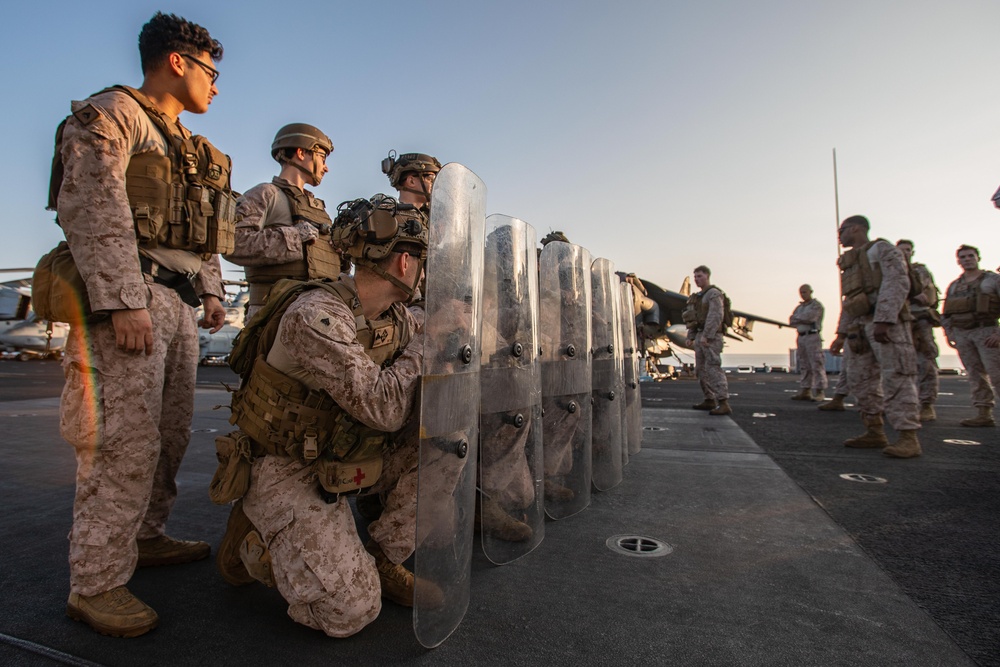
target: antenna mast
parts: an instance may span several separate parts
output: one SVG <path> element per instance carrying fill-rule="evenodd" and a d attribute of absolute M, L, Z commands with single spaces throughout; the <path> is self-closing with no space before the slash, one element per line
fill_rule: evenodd
<path fill-rule="evenodd" d="M 838 258 L 841 254 L 841 247 L 839 241 L 839 228 L 840 224 L 839 201 L 838 176 L 837 171 L 836 149 L 833 147 L 833 171 L 834 183 L 835 205 L 835 222 L 837 230 L 837 250 Z"/>

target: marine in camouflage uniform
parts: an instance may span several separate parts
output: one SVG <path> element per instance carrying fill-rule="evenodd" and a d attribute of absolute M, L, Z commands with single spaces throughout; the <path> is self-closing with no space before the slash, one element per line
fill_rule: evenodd
<path fill-rule="evenodd" d="M 806 284 L 799 287 L 799 291 L 802 301 L 795 309 L 789 319 L 789 323 L 797 329 L 797 358 L 804 373 L 800 382 L 800 392 L 792 397 L 792 400 L 806 400 L 821 401 L 825 399 L 824 391 L 828 383 L 825 368 L 825 358 L 821 336 L 824 307 L 820 302 L 812 297 L 812 287 Z"/>
<path fill-rule="evenodd" d="M 909 291 L 909 278 L 905 260 L 899 249 L 883 239 L 869 240 L 869 221 L 862 216 L 853 216 L 844 220 L 840 228 L 840 243 L 852 249 L 840 257 L 842 302 L 837 334 L 830 350 L 836 354 L 847 346 L 849 382 L 852 392 L 857 396 L 866 430 L 863 435 L 844 441 L 846 447 L 883 448 L 884 455 L 897 458 L 909 458 L 922 454 L 916 432 L 920 427 L 916 385 L 916 363 L 909 323 L 910 319 L 906 305 Z M 898 441 L 890 447 L 883 427 L 883 413 L 900 435 Z"/>
<path fill-rule="evenodd" d="M 687 343 L 695 349 L 696 374 L 705 398 L 703 402 L 695 405 L 695 409 L 709 410 L 710 415 L 723 415 L 730 414 L 728 383 L 721 365 L 721 354 L 723 349 L 725 326 L 723 322 L 725 310 L 725 295 L 720 289 L 709 283 L 711 272 L 706 266 L 699 266 L 693 271 L 694 281 L 701 291 L 691 296 L 684 312 L 684 321 L 688 328 Z"/>
<path fill-rule="evenodd" d="M 1000 385 L 1000 349 L 990 343 L 1000 335 L 997 320 L 1000 315 L 1000 275 L 979 269 L 979 249 L 964 245 L 958 249 L 957 258 L 964 273 L 948 286 L 942 320 L 945 333 L 950 345 L 956 349 L 967 372 L 973 404 L 978 410 L 978 416 L 961 421 L 962 426 L 979 427 L 995 427 L 993 412 L 996 388 Z"/>
<path fill-rule="evenodd" d="M 272 285 L 282 278 L 301 280 L 329 278 L 334 280 L 342 270 L 341 257 L 331 246 L 331 220 L 323 201 L 315 197 L 305 186 L 319 186 L 328 170 L 326 162 L 334 147 L 328 136 L 314 126 L 302 123 L 293 123 L 279 129 L 272 144 L 271 155 L 281 166 L 280 174 L 269 183 L 258 184 L 242 195 L 237 202 L 237 220 L 234 250 L 224 256 L 229 261 L 244 267 L 249 285 L 249 298 L 246 316 L 248 321 L 263 304 Z"/>
<path fill-rule="evenodd" d="M 934 334 L 934 328 L 940 325 L 940 316 L 936 309 L 938 300 L 939 291 L 929 270 L 924 264 L 911 261 L 914 245 L 911 240 L 901 239 L 896 244 L 906 259 L 908 267 L 911 287 L 908 299 L 910 311 L 913 317 L 912 334 L 916 354 L 918 397 L 920 404 L 920 421 L 924 422 L 936 420 L 936 412 L 934 408 L 939 392 L 939 370 L 937 361 L 939 351 Z"/>
<path fill-rule="evenodd" d="M 389 230 L 389 236 L 368 239 L 357 230 L 365 221 L 342 222 L 338 217 L 333 238 L 357 264 L 354 279 L 343 273 L 335 287 L 305 291 L 285 310 L 266 358 L 258 361 L 253 373 L 277 373 L 278 381 L 251 375 L 234 399 L 234 420 L 255 442 L 256 453 L 248 492 L 234 507 L 217 563 L 229 583 L 247 583 L 249 574 L 277 588 L 288 604 L 291 619 L 337 638 L 357 633 L 380 614 L 382 596 L 412 606 L 414 578 L 401 564 L 414 552 L 418 448 L 414 434 L 389 437 L 404 427 L 413 410 L 423 354 L 421 321 L 405 307 L 422 273 L 427 241 L 426 229 L 415 223 Z M 359 490 L 384 494 L 386 510 L 368 527 L 372 540 L 366 546 L 359 538 L 348 499 Z M 312 405 L 337 426 L 317 424 L 313 452 L 309 455 L 309 433 L 294 435 L 303 413 L 298 404 Z M 287 436 L 281 418 L 261 416 L 275 404 L 279 414 L 300 411 Z M 300 384 L 311 398 L 291 400 L 296 393 L 272 388 Z M 378 449 L 354 460 L 354 444 Z M 276 390 L 280 397 L 259 402 L 253 395 Z M 256 435 L 262 422 L 271 425 L 265 435 Z M 340 237 L 338 227 L 354 225 Z M 351 452 L 340 459 L 339 445 Z M 279 408 L 284 400 L 296 406 Z M 374 258 L 364 252 L 376 248 Z"/>
<path fill-rule="evenodd" d="M 426 228 L 429 224 L 429 214 L 430 198 L 435 178 L 441 167 L 440 162 L 433 156 L 417 153 L 408 153 L 397 156 L 396 151 L 390 151 L 389 155 L 381 161 L 381 170 L 387 177 L 391 186 L 398 191 L 398 195 L 394 200 L 383 195 L 376 195 L 370 200 L 373 205 L 380 201 L 397 202 L 401 205 L 396 208 L 396 215 L 414 219 Z M 357 498 L 356 506 L 362 517 L 372 521 L 379 516 L 384 506 L 383 494 L 370 494 Z M 424 313 L 422 297 L 419 292 L 410 303 L 409 309 L 422 321 Z M 403 432 L 411 434 L 419 442 L 419 415 L 415 414 L 412 419 L 413 423 L 407 425 Z M 339 213 L 362 200 L 354 200 L 354 202 L 342 202 L 338 208 Z M 423 287 L 421 280 L 421 292 Z"/>
<path fill-rule="evenodd" d="M 58 219 L 87 288 L 91 310 L 111 316 L 71 328 L 63 363 L 66 379 L 60 406 L 60 431 L 77 451 L 77 482 L 70 542 L 70 596 L 66 613 L 104 634 L 132 637 L 156 627 L 158 615 L 125 588 L 136 566 L 187 562 L 208 556 L 208 543 L 174 540 L 163 533 L 177 491 L 174 479 L 189 442 L 199 347 L 192 301 L 200 299 L 206 313 L 200 325 L 218 331 L 226 316 L 219 299 L 224 296 L 218 257 L 175 247 L 137 248 L 137 227 L 125 174 L 134 157 L 167 156 L 172 142 L 149 115 L 157 112 L 168 131 L 183 139 L 191 135 L 176 119 L 182 110 L 203 114 L 217 91 L 214 71 L 207 63 L 222 58 L 222 47 L 205 29 L 172 15 L 157 14 L 144 26 L 139 41 L 145 80 L 140 90 L 110 89 L 72 106 L 61 140 L 62 182 L 57 191 Z M 171 100 L 154 105 L 151 100 Z M 140 104 L 152 105 L 149 113 Z"/>

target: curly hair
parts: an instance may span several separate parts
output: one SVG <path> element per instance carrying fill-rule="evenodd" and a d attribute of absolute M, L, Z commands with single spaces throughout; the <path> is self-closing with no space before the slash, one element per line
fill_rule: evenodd
<path fill-rule="evenodd" d="M 174 15 L 157 12 L 142 28 L 138 40 L 142 70 L 145 74 L 165 62 L 170 53 L 178 53 L 196 57 L 207 51 L 215 62 L 222 60 L 223 48 L 220 42 L 212 38 L 207 29 Z"/>

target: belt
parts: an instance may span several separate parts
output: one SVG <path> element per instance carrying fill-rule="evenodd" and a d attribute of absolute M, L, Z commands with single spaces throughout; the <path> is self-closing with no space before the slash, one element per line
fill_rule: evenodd
<path fill-rule="evenodd" d="M 322 487 L 322 485 L 317 483 L 317 489 L 322 500 L 327 504 L 334 504 L 342 497 L 360 496 L 362 491 L 369 491 L 369 487 L 355 489 L 349 491 L 336 493 L 328 491 Z"/>
<path fill-rule="evenodd" d="M 177 292 L 181 299 L 185 303 L 193 307 L 199 307 L 201 302 L 189 278 L 184 274 L 173 271 L 157 264 L 144 255 L 139 255 L 141 272 L 150 277 L 153 282 L 169 288 Z"/>
<path fill-rule="evenodd" d="M 819 333 L 819 329 L 815 329 L 802 333 L 804 332 L 799 332 L 798 334 L 799 336 L 815 334 Z"/>

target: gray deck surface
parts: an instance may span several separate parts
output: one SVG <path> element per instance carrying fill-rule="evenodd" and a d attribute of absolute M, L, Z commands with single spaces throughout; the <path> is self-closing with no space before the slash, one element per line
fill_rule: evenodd
<path fill-rule="evenodd" d="M 425 664 L 442 665 L 566 665 L 622 663 L 700 665 L 1000 665 L 997 559 L 998 437 L 994 429 L 975 429 L 984 447 L 937 445 L 969 411 L 964 380 L 953 379 L 954 408 L 942 407 L 941 433 L 925 440 L 926 457 L 912 461 L 884 461 L 878 451 L 845 451 L 839 441 L 858 431 L 857 413 L 818 413 L 813 405 L 787 402 L 795 377 L 733 377 L 735 419 L 712 417 L 687 407 L 699 398 L 695 383 L 643 384 L 645 440 L 618 487 L 593 496 L 592 506 L 577 516 L 546 524 L 546 537 L 535 552 L 508 566 L 494 567 L 478 551 L 473 563 L 472 601 L 464 622 L 442 646 L 428 652 L 414 640 L 410 611 L 387 602 L 379 619 L 355 637 L 336 641 L 292 622 L 278 593 L 258 585 L 232 589 L 216 574 L 213 561 L 138 570 L 129 588 L 158 611 L 162 621 L 155 631 L 135 639 L 105 638 L 63 615 L 68 588 L 67 535 L 70 527 L 75 465 L 71 450 L 58 436 L 58 382 L 52 379 L 51 363 L 0 362 L 0 489 L 2 550 L 0 554 L 0 665 L 97 664 L 112 665 Z M 180 475 L 180 495 L 169 525 L 172 535 L 219 543 L 229 510 L 209 502 L 206 490 L 215 466 L 212 429 L 228 429 L 225 392 L 208 387 L 218 369 L 205 369 L 196 400 L 195 432 Z M 644 536 L 668 543 L 673 552 L 646 558 L 614 552 L 605 543 L 618 534 Z M 935 558 L 972 569 L 981 581 L 973 591 L 940 580 L 966 578 L 961 571 L 919 569 Z M 962 534 L 962 507 L 982 505 L 994 521 Z M 941 486 L 949 473 L 979 488 L 971 498 L 947 493 Z M 858 484 L 839 479 L 843 471 L 888 476 L 888 484 Z M 953 597 L 943 612 L 927 602 L 943 589 Z M 971 549 L 990 552 L 966 566 L 961 558 Z M 877 526 L 898 526 L 883 547 Z M 963 610 L 979 615 L 964 623 Z M 934 537 L 943 529 L 959 535 Z"/>

